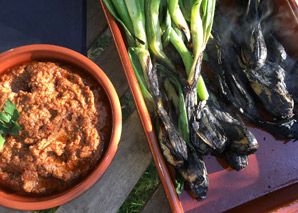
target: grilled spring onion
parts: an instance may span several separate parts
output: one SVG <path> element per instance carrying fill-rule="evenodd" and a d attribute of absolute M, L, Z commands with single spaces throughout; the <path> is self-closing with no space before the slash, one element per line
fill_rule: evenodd
<path fill-rule="evenodd" d="M 125 4 L 124 0 L 111 0 L 120 17 L 124 24 L 130 32 L 133 32 L 133 24 L 128 13 L 127 8 Z"/>
<path fill-rule="evenodd" d="M 188 76 L 190 72 L 192 64 L 193 64 L 193 59 L 191 54 L 190 51 L 189 51 L 181 38 L 182 37 L 179 37 L 175 31 L 176 30 L 171 29 L 170 34 L 170 41 L 176 49 L 180 55 L 183 61 L 185 68 L 186 75 Z"/>
<path fill-rule="evenodd" d="M 169 11 L 172 19 L 176 26 L 183 31 L 186 37 L 188 42 L 190 42 L 191 38 L 191 33 L 189 29 L 188 25 L 180 9 L 179 4 L 179 0 L 167 0 L 168 4 Z"/>
<path fill-rule="evenodd" d="M 193 1 L 195 0 L 179 0 L 179 5 L 183 14 L 183 15 L 186 21 L 187 20 L 189 22 L 190 22 L 191 16 L 191 8 L 193 4 Z"/>
<path fill-rule="evenodd" d="M 144 5 L 144 1 L 136 0 L 125 0 L 125 3 L 128 10 L 128 14 L 129 14 L 131 20 L 133 20 L 133 25 L 134 35 L 136 39 L 136 46 L 141 48 L 148 49 L 147 36 L 146 38 L 145 22 Z"/>
<path fill-rule="evenodd" d="M 158 68 L 161 72 L 162 75 L 165 75 L 166 79 L 164 82 L 166 91 L 168 92 L 168 97 L 172 97 L 173 101 L 174 104 L 177 112 L 179 112 L 178 119 L 178 130 L 179 132 L 182 136 L 185 141 L 189 143 L 189 131 L 187 115 L 185 106 L 183 90 L 181 85 L 179 81 L 173 73 L 169 71 L 165 68 L 162 66 L 158 66 Z M 178 94 L 177 96 L 177 92 L 174 92 L 174 90 L 178 90 Z M 168 83 L 169 80 L 172 83 Z"/>
<path fill-rule="evenodd" d="M 199 74 L 200 70 L 198 70 L 198 63 L 201 63 L 202 61 L 203 52 L 210 36 L 211 28 L 212 28 L 216 0 L 208 0 L 204 1 L 200 0 L 196 0 L 192 6 L 191 15 L 191 31 L 193 44 L 193 48 L 194 60 L 192 65 L 191 70 L 188 76 L 188 81 L 191 86 L 195 81 L 195 76 Z M 201 100 L 205 100 L 208 99 L 208 93 L 204 84 L 202 77 L 200 77 L 198 84 L 198 94 Z M 202 13 L 201 15 L 201 11 L 203 11 Z"/>
<path fill-rule="evenodd" d="M 141 64 L 140 64 L 137 56 L 138 54 L 138 48 L 136 48 L 132 47 L 128 49 L 128 54 L 131 62 L 137 79 L 142 93 L 148 107 L 149 112 L 153 112 L 155 109 L 154 101 L 148 89 L 145 78 L 144 73 L 142 72 L 142 68 Z"/>
<path fill-rule="evenodd" d="M 127 41 L 130 47 L 131 46 L 135 46 L 135 40 L 132 33 L 133 33 L 133 26 L 129 24 L 131 21 L 129 17 L 129 16 L 124 15 L 125 13 L 124 11 L 120 12 L 120 11 L 118 12 L 114 6 L 114 4 L 109 0 L 103 0 L 106 6 L 112 15 L 120 24 L 123 28 L 126 36 Z M 120 7 L 120 9 L 127 10 L 126 7 Z M 117 4 L 116 0 L 114 0 L 115 4 Z M 118 2 L 120 3 L 124 1 L 122 0 Z M 123 14 L 123 17 L 119 15 L 119 14 Z M 124 21 L 125 20 L 127 21 Z"/>
<path fill-rule="evenodd" d="M 159 9 L 161 2 L 161 0 L 146 0 L 145 4 L 146 6 L 146 12 L 145 10 L 146 18 L 146 28 L 149 47 L 152 53 L 159 59 L 172 69 L 176 69 L 170 60 L 163 51 L 162 41 L 161 36 L 159 18 Z"/>
<path fill-rule="evenodd" d="M 191 53 L 186 46 L 183 40 L 171 26 L 171 19 L 169 19 L 166 15 L 165 23 L 164 21 L 163 28 L 167 30 L 165 31 L 166 35 L 165 41 L 169 40 L 176 49 L 180 55 L 183 61 L 185 67 L 185 71 L 188 78 L 191 74 L 192 67 L 194 63 L 194 60 L 191 54 Z M 202 77 L 200 76 L 198 81 L 197 92 L 197 93 L 201 100 L 207 100 L 208 98 L 208 93 Z M 209 34 L 210 36 L 210 31 Z"/>

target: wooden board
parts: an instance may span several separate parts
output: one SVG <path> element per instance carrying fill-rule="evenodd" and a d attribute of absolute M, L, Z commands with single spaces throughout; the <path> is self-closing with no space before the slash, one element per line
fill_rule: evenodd
<path fill-rule="evenodd" d="M 98 0 L 87 0 L 87 37 L 86 41 L 87 45 L 87 49 L 89 49 L 94 42 L 98 39 L 99 35 L 106 29 L 107 29 L 107 24 L 105 18 Z"/>
<path fill-rule="evenodd" d="M 137 114 L 135 110 L 128 119 L 123 124 L 122 138 L 119 144 L 118 150 L 111 164 L 105 173 L 95 185 L 85 193 L 76 199 L 59 207 L 58 212 L 97 212 L 99 208 L 103 212 L 115 212 L 119 209 L 126 198 L 146 169 L 152 160 L 152 157 Z M 114 85 L 120 98 L 128 88 L 128 86 L 114 44 L 112 43 L 95 62 L 96 62 L 107 75 Z M 95 32 L 90 32 L 88 36 L 95 35 Z"/>
<path fill-rule="evenodd" d="M 116 90 L 119 97 L 121 97 L 128 88 L 128 85 L 120 62 L 119 57 L 115 48 L 116 48 L 113 42 L 110 45 L 97 60 L 95 60 L 96 64 L 102 69 L 112 82 Z"/>
<path fill-rule="evenodd" d="M 0 213 L 33 213 L 30 211 L 23 211 L 19 210 L 11 209 L 4 207 L 0 206 Z"/>
<path fill-rule="evenodd" d="M 156 212 L 157 209 L 159 213 L 170 213 L 171 211 L 170 207 L 165 194 L 162 184 L 159 184 L 155 191 L 148 201 L 144 206 L 141 212 L 144 213 L 149 213 Z"/>

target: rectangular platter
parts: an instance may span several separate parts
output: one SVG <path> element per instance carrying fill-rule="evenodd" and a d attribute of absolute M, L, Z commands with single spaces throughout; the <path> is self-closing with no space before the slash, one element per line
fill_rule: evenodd
<path fill-rule="evenodd" d="M 159 145 L 152 126 L 151 120 L 142 95 L 128 56 L 126 46 L 117 23 L 105 7 L 103 1 L 100 0 L 122 64 L 124 72 L 128 81 L 145 134 L 163 186 L 172 211 L 175 212 L 196 212 L 200 211 L 217 212 L 227 211 L 236 212 L 243 210 L 257 211 L 280 210 L 293 210 L 297 208 L 298 196 L 298 151 L 297 144 L 293 141 L 282 141 L 261 129 L 252 126 L 248 126 L 249 130 L 254 134 L 259 143 L 259 148 L 255 155 L 249 155 L 249 163 L 247 168 L 239 172 L 233 170 L 221 160 L 211 156 L 204 157 L 209 177 L 209 188 L 207 197 L 204 201 L 198 202 L 194 199 L 184 190 L 181 195 L 177 196 L 173 182 L 172 173 L 173 168 L 167 165 L 160 150 Z M 298 47 L 297 41 L 298 31 L 298 11 L 296 1 L 285 0 L 283 1 L 272 1 L 275 5 L 275 22 L 277 27 L 276 31 L 289 53 L 297 59 Z M 222 0 L 222 4 L 230 4 L 231 1 Z M 291 33 L 281 33 L 286 31 Z M 290 27 L 291 31 L 287 31 Z"/>

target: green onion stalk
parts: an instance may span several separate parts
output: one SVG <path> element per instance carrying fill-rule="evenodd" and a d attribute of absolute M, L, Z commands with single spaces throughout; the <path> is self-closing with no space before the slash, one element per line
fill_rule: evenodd
<path fill-rule="evenodd" d="M 145 4 L 144 0 L 125 0 L 126 6 L 127 7 L 130 18 L 133 22 L 134 35 L 136 39 L 136 49 L 135 53 L 136 53 L 139 59 L 140 64 L 142 68 L 143 74 L 144 75 L 148 90 L 151 94 L 152 95 L 153 91 L 157 91 L 151 86 L 152 84 L 152 80 L 150 79 L 154 73 L 151 57 L 150 55 L 145 26 L 145 12 L 144 10 Z"/>
<path fill-rule="evenodd" d="M 206 87 L 202 78 L 200 74 L 200 70 L 203 56 L 203 52 L 210 36 L 211 29 L 213 24 L 213 20 L 215 8 L 216 0 L 195 0 L 191 12 L 191 29 L 193 44 L 193 49 L 194 61 L 190 72 L 188 76 L 188 81 L 190 85 L 196 84 L 195 80 L 197 75 L 199 75 L 198 84 L 193 87 L 197 88 L 197 93 L 201 100 L 206 100 L 209 96 Z"/>
<path fill-rule="evenodd" d="M 180 30 L 176 28 L 172 24 L 170 15 L 168 9 L 167 9 L 163 12 L 166 12 L 166 14 L 162 24 L 163 38 L 163 42 L 164 46 L 167 46 L 169 42 L 173 45 L 179 54 L 183 61 L 184 66 L 185 68 L 186 76 L 189 76 L 193 62 L 193 58 L 191 53 L 184 42 L 183 38 L 179 32 Z"/>
<path fill-rule="evenodd" d="M 128 30 L 131 32 L 133 32 L 133 24 L 128 13 L 128 11 L 125 3 L 124 0 L 111 0 L 113 4 L 119 15 L 119 16 Z"/>
<path fill-rule="evenodd" d="M 179 0 L 179 5 L 184 17 L 186 21 L 190 22 L 191 16 L 191 9 L 193 5 L 193 1 L 195 0 Z"/>
<path fill-rule="evenodd" d="M 198 104 L 198 97 L 203 101 L 208 99 L 209 95 L 202 77 L 200 74 L 203 56 L 203 52 L 205 48 L 210 35 L 211 28 L 212 26 L 216 0 L 195 0 L 192 7 L 191 12 L 191 18 L 190 22 L 193 48 L 192 46 L 193 61 L 189 73 L 188 71 L 187 80 L 190 86 L 190 90 L 188 92 L 185 96 L 185 100 L 189 125 L 190 127 L 195 120 L 196 108 Z M 192 136 L 194 133 L 192 127 L 189 132 Z"/>
<path fill-rule="evenodd" d="M 148 49 L 148 45 L 145 27 L 145 13 L 144 8 L 145 4 L 144 0 L 104 0 L 104 2 L 110 12 L 113 16 L 121 25 L 125 31 L 129 46 L 128 53 L 134 70 L 146 103 L 152 106 L 153 99 L 149 91 L 151 90 L 149 76 L 148 78 L 148 73 L 152 68 L 152 64 L 149 50 Z M 155 107 L 148 107 L 153 109 Z"/>
<path fill-rule="evenodd" d="M 134 47 L 130 47 L 128 50 L 128 54 L 133 68 L 140 87 L 140 89 L 142 93 L 147 106 L 148 106 L 148 108 L 149 112 L 154 113 L 155 109 L 156 110 L 153 98 L 148 90 L 147 84 L 145 79 L 147 79 L 143 72 L 142 73 L 142 68 L 138 58 L 138 51 L 141 49 Z"/>
<path fill-rule="evenodd" d="M 145 4 L 146 6 L 146 12 L 145 10 L 146 18 L 146 27 L 147 37 L 149 45 L 149 47 L 154 56 L 169 67 L 169 68 L 173 70 L 176 68 L 175 67 L 167 56 L 163 51 L 163 48 L 161 36 L 161 29 L 159 21 L 159 14 L 161 2 L 161 0 L 146 0 Z"/>
<path fill-rule="evenodd" d="M 181 11 L 179 4 L 179 0 L 167 0 L 168 4 L 168 8 L 172 19 L 176 26 L 183 31 L 186 37 L 188 42 L 192 41 L 191 40 L 191 33 L 187 23 Z"/>
<path fill-rule="evenodd" d="M 167 47 L 170 42 L 170 34 L 172 30 L 171 22 L 171 18 L 169 12 L 167 8 L 167 5 L 165 5 L 165 9 L 164 7 L 163 12 L 165 13 L 164 18 L 163 20 L 161 16 L 160 15 L 161 23 L 162 39 L 162 44 L 164 48 Z M 166 0 L 162 0 L 165 1 L 166 3 Z"/>
<path fill-rule="evenodd" d="M 148 45 L 146 33 L 145 28 L 145 21 L 144 6 L 144 2 L 141 0 L 125 0 L 125 2 L 131 21 L 132 19 L 133 29 L 134 35 L 136 39 L 136 46 L 140 48 L 143 48 L 148 50 Z"/>
<path fill-rule="evenodd" d="M 172 29 L 170 33 L 170 41 L 171 43 L 175 48 L 178 52 L 182 59 L 185 69 L 186 75 L 188 76 L 191 70 L 191 69 L 193 62 L 193 58 L 190 52 L 183 41 L 179 35 L 177 35 L 176 31 Z"/>
<path fill-rule="evenodd" d="M 132 22 L 129 16 L 127 15 L 128 13 L 127 9 L 125 5 L 123 6 L 124 1 L 122 0 L 112 0 L 114 1 L 108 0 L 103 0 L 106 6 L 111 14 L 118 22 L 122 27 L 124 30 L 129 47 L 130 46 L 135 46 L 135 40 L 133 34 L 133 27 Z M 116 5 L 123 5 L 120 7 L 114 5 Z"/>
<path fill-rule="evenodd" d="M 165 88 L 168 94 L 169 99 L 171 99 L 174 104 L 175 108 L 178 113 L 178 130 L 181 135 L 186 142 L 189 143 L 189 133 L 188 120 L 185 105 L 183 90 L 180 82 L 176 76 L 171 72 L 164 67 L 160 65 L 159 64 L 158 68 L 161 72 L 167 79 L 164 82 Z M 178 90 L 178 96 L 176 91 L 176 90 Z"/>

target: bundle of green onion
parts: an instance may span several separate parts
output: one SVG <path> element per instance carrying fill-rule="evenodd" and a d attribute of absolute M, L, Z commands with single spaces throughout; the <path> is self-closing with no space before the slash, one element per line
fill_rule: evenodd
<path fill-rule="evenodd" d="M 194 118 L 195 106 L 201 101 L 208 99 L 208 93 L 200 73 L 204 49 L 209 38 L 212 26 L 216 0 L 103 0 L 110 12 L 123 28 L 129 45 L 128 52 L 130 58 L 144 98 L 156 124 L 156 129 L 162 151 L 167 161 L 177 169 L 178 173 L 185 181 L 191 193 L 198 199 L 204 199 L 207 192 L 208 178 L 205 166 L 200 154 L 196 152 L 191 143 L 191 136 L 192 132 L 190 127 Z"/>

